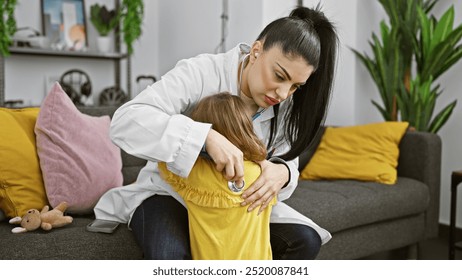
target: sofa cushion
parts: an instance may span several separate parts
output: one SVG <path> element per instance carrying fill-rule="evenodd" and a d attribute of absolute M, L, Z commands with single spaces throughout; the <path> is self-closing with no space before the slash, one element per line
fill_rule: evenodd
<path fill-rule="evenodd" d="M 76 108 L 71 100 L 57 82 L 44 100 L 36 125 L 35 130 L 37 137 L 37 149 L 48 199 L 52 207 L 56 207 L 59 203 L 64 201 L 68 203 L 68 212 L 74 214 L 90 213 L 102 194 L 111 188 L 122 186 L 122 162 L 119 148 L 112 143 L 109 137 L 109 130 L 110 120 L 109 116 L 95 117 L 83 114 Z"/>
<path fill-rule="evenodd" d="M 321 141 L 321 140 L 326 128 L 325 126 L 321 126 L 316 133 L 314 137 L 308 146 L 300 155 L 298 159 L 299 159 L 299 164 L 298 169 L 300 172 L 304 169 L 307 164 L 311 159 L 316 151 L 316 149 Z"/>
<path fill-rule="evenodd" d="M 378 182 L 386 184 L 394 184 L 397 177 L 396 167 L 398 162 L 399 150 L 398 145 L 408 126 L 408 122 L 382 122 L 363 125 L 343 127 L 327 127 L 317 148 L 308 165 L 302 170 L 300 178 L 305 179 L 314 180 L 331 179 L 349 179 Z"/>
<path fill-rule="evenodd" d="M 9 109 L 0 107 L 0 207 L 8 217 L 23 216 L 28 209 L 35 208 L 40 209 L 48 203 L 47 200 L 35 144 L 36 140 L 34 132 L 34 128 L 39 110 L 39 108 Z"/>
<path fill-rule="evenodd" d="M 125 151 L 121 150 L 122 159 L 123 165 L 122 171 L 123 175 L 123 185 L 127 185 L 131 184 L 136 181 L 138 175 L 141 169 L 146 165 L 147 161 L 143 159 L 136 157 L 126 153 Z M 101 106 L 95 107 L 83 106 L 79 106 L 78 109 L 83 113 L 87 115 L 96 116 L 109 115 L 111 118 L 118 107 L 114 106 Z"/>
<path fill-rule="evenodd" d="M 418 214 L 426 210 L 429 204 L 430 195 L 428 187 L 421 182 L 416 180 L 402 177 L 398 177 L 396 185 L 384 185 L 379 183 L 348 180 L 318 181 L 301 180 L 295 191 L 286 203 L 332 233 L 346 229 L 410 215 Z"/>
<path fill-rule="evenodd" d="M 121 224 L 112 234 L 98 233 L 86 231 L 86 225 L 95 219 L 93 215 L 87 215 L 83 216 L 75 216 L 72 224 L 66 225 L 65 227 L 53 229 L 50 231 L 45 231 L 41 229 L 31 232 L 20 234 L 14 234 L 10 232 L 14 226 L 5 221 L 0 223 L 0 259 L 5 260 L 12 260 L 16 259 L 29 260 L 72 260 L 76 259 L 81 260 L 121 260 L 142 259 L 142 252 L 136 242 L 132 232 L 128 229 L 127 225 Z"/>

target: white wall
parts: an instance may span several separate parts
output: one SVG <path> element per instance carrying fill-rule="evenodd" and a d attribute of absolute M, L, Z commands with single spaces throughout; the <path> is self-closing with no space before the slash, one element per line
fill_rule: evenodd
<path fill-rule="evenodd" d="M 274 20 L 278 18 L 287 16 L 291 11 L 291 10 L 295 8 L 298 2 L 294 0 L 263 0 L 261 5 L 260 9 L 262 13 L 261 27 L 258 33 L 268 24 Z"/>
<path fill-rule="evenodd" d="M 196 1 L 182 0 L 174 0 L 172 1 L 159 1 L 159 10 L 163 12 L 159 13 L 159 35 L 161 39 L 159 43 L 161 56 L 159 58 L 160 72 L 164 73 L 173 67 L 178 60 L 191 57 L 201 53 L 212 53 L 221 51 L 217 47 L 221 41 L 222 1 L 216 0 L 200 0 Z M 241 42 L 252 43 L 258 35 L 266 23 L 286 14 L 295 6 L 295 1 L 279 0 L 228 0 L 228 18 L 225 50 L 229 50 Z"/>
<path fill-rule="evenodd" d="M 226 50 L 231 49 L 239 43 L 245 42 L 250 44 L 254 41 L 261 31 L 263 24 L 263 17 L 262 4 L 264 0 L 228 0 L 229 4 L 229 16 L 228 29 L 229 33 L 226 39 Z M 292 1 L 284 1 L 288 3 Z M 280 2 L 285 0 L 279 0 Z M 270 0 L 273 1 L 277 0 Z"/>
<path fill-rule="evenodd" d="M 357 124 L 381 121 L 383 120 L 379 112 L 371 102 L 373 100 L 382 105 L 380 96 L 377 88 L 364 66 L 357 60 L 355 75 L 356 93 L 355 91 L 356 116 L 355 116 Z M 379 34 L 379 22 L 386 17 L 386 13 L 381 8 L 378 1 L 363 1 L 359 0 L 357 7 L 357 13 L 358 17 L 356 27 L 357 32 L 356 45 L 355 49 L 361 52 L 366 52 L 371 56 L 372 52 L 370 49 L 369 42 L 372 32 Z"/>
<path fill-rule="evenodd" d="M 159 52 L 161 55 L 159 59 L 160 72 L 164 73 L 173 67 L 178 60 L 196 55 L 205 52 L 213 52 L 215 48 L 219 43 L 220 36 L 221 10 L 221 1 L 200 0 L 194 1 L 178 0 L 172 1 L 159 1 L 159 12 L 157 15 L 159 18 Z"/>
<path fill-rule="evenodd" d="M 139 93 L 141 87 L 145 84 L 141 81 L 138 85 L 135 81 L 136 77 L 140 76 L 153 75 L 158 78 L 160 72 L 161 74 L 159 58 L 161 35 L 159 31 L 160 19 L 160 1 L 153 1 L 144 1 L 145 16 L 144 16 L 142 28 L 142 35 L 134 44 L 134 51 L 131 60 L 132 65 L 131 69 L 132 81 L 132 97 Z M 126 85 L 125 71 L 123 76 L 122 85 Z M 124 71 L 126 65 L 121 67 Z"/>
<path fill-rule="evenodd" d="M 134 94 L 140 90 L 135 82 L 136 75 L 153 74 L 159 77 L 171 68 L 180 59 L 206 52 L 214 52 L 220 41 L 222 2 L 218 0 L 145 0 L 145 14 L 142 37 L 134 44 L 135 51 L 132 57 L 132 90 Z M 372 99 L 380 102 L 378 91 L 362 64 L 358 62 L 349 48 L 370 52 L 368 41 L 372 32 L 378 32 L 379 21 L 385 18 L 385 14 L 377 1 L 351 0 L 340 1 L 332 0 L 304 0 L 304 6 L 314 7 L 320 2 L 326 14 L 336 25 L 340 40 L 339 59 L 334 89 L 327 123 L 333 125 L 353 125 L 381 121 L 381 116 L 371 103 Z M 44 95 L 45 76 L 58 76 L 71 67 L 80 67 L 91 75 L 95 93 L 113 83 L 113 64 L 108 62 L 68 59 L 12 56 L 6 60 L 6 99 L 24 98 L 28 105 L 39 105 Z M 229 18 L 226 51 L 240 42 L 252 43 L 266 24 L 281 16 L 285 16 L 297 4 L 297 0 L 229 0 Z M 462 170 L 462 147 L 460 139 L 462 126 L 462 105 L 459 101 L 451 118 L 439 134 L 442 138 L 443 148 L 440 221 L 448 225 L 449 217 L 450 177 L 452 170 Z M 440 79 L 444 92 L 437 102 L 437 110 L 460 96 L 462 63 L 460 62 Z M 40 30 L 39 0 L 20 0 L 20 6 L 16 12 L 18 22 L 18 26 L 30 26 Z M 442 8 L 453 4 L 456 9 L 456 24 L 462 23 L 462 1 L 450 0 L 439 0 L 435 10 L 441 12 Z M 95 30 L 88 22 L 90 47 L 94 46 Z M 113 0 L 86 0 L 87 8 L 94 2 L 107 3 L 109 7 Z M 458 226 L 462 228 L 462 215 L 458 216 Z M 458 201 L 462 203 L 462 191 L 460 191 Z M 122 85 L 126 82 L 124 77 Z"/>
<path fill-rule="evenodd" d="M 334 85 L 330 107 L 326 121 L 327 125 L 352 125 L 356 123 L 355 116 L 356 107 L 355 100 L 356 93 L 355 82 L 355 78 L 357 63 L 352 52 L 348 49 L 351 47 L 356 47 L 356 42 L 357 32 L 356 28 L 357 24 L 357 0 L 340 1 L 330 0 L 319 1 L 317 0 L 305 0 L 304 5 L 308 7 L 315 7 L 320 3 L 321 7 L 325 14 L 333 23 L 337 29 L 339 40 L 339 45 L 338 60 Z"/>

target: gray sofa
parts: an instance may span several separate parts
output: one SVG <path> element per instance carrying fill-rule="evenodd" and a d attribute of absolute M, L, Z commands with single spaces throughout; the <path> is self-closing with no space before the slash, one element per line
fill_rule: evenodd
<path fill-rule="evenodd" d="M 318 259 L 357 259 L 381 252 L 404 248 L 411 253 L 410 258 L 418 258 L 418 242 L 437 236 L 438 230 L 441 157 L 441 140 L 437 135 L 417 132 L 407 132 L 400 143 L 400 153 L 398 171 L 399 181 L 393 186 L 349 180 L 337 181 L 300 181 L 299 186 L 287 203 L 331 232 L 333 236 L 332 240 L 322 247 Z M 6 221 L 0 222 L 0 259 L 142 259 L 142 253 L 131 233 L 125 225 L 120 225 L 114 234 L 95 233 L 87 232 L 84 227 L 93 220 L 93 216 L 74 216 L 74 222 L 70 225 L 47 232 L 40 230 L 22 234 L 11 234 L 12 226 Z M 122 152 L 124 183 L 134 182 L 138 171 L 145 165 L 144 161 Z M 113 114 L 114 108 L 80 108 L 84 112 L 91 115 Z M 300 170 L 306 164 L 316 147 L 316 143 L 300 157 Z"/>

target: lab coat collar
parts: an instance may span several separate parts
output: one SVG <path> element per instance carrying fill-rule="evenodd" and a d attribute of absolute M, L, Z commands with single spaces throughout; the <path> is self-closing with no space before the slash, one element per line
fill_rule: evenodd
<path fill-rule="evenodd" d="M 240 43 L 230 51 L 231 59 L 230 63 L 231 63 L 230 69 L 231 69 L 229 78 L 230 84 L 229 88 L 230 88 L 232 93 L 236 95 L 239 95 L 238 88 L 238 72 L 239 64 L 243 57 L 250 52 L 250 47 L 248 44 L 244 43 Z"/>
<path fill-rule="evenodd" d="M 255 121 L 263 122 L 270 119 L 274 117 L 274 111 L 273 107 L 270 107 L 266 109 Z M 260 111 L 262 108 L 259 109 L 259 110 Z"/>
<path fill-rule="evenodd" d="M 254 130 L 257 135 L 260 139 L 264 138 L 263 128 L 262 127 L 263 123 L 273 118 L 274 116 L 274 112 L 273 107 L 270 107 L 264 111 L 259 117 L 254 120 L 253 119 L 253 124 Z M 260 111 L 263 108 L 259 108 Z"/>
<path fill-rule="evenodd" d="M 246 55 L 246 54 L 250 53 L 251 47 L 251 46 L 245 43 L 240 43 L 238 44 L 241 55 Z"/>

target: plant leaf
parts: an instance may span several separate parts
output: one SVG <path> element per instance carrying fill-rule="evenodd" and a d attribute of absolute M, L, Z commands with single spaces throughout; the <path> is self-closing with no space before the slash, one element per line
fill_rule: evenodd
<path fill-rule="evenodd" d="M 447 121 L 451 115 L 457 103 L 457 99 L 444 108 L 438 114 L 433 120 L 429 126 L 427 131 L 433 133 L 437 133 L 440 129 Z"/>
<path fill-rule="evenodd" d="M 444 41 L 451 32 L 453 28 L 454 16 L 454 8 L 452 5 L 452 7 L 448 9 L 440 19 L 437 24 L 434 31 L 432 40 L 431 44 L 431 48 L 435 46 L 441 42 L 442 41 Z"/>

